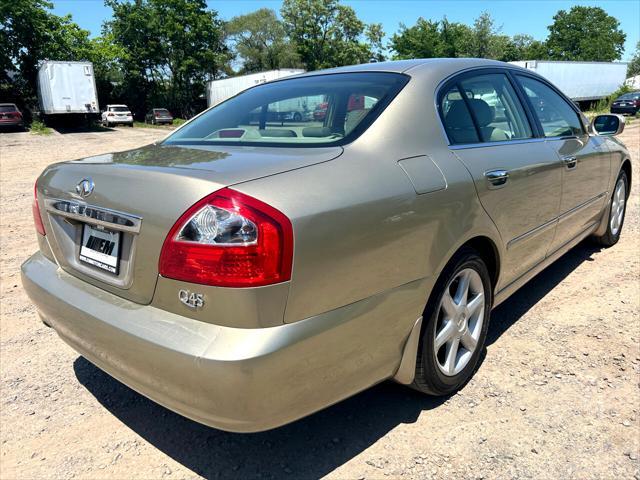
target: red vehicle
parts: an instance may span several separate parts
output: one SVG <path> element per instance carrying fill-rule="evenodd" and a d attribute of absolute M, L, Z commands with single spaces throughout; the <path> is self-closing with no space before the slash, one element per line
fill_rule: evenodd
<path fill-rule="evenodd" d="M 23 129 L 24 127 L 24 122 L 22 114 L 18 109 L 16 105 L 11 103 L 0 103 L 0 127 L 11 127 Z"/>
<path fill-rule="evenodd" d="M 328 102 L 324 102 L 317 105 L 316 108 L 313 113 L 313 119 L 317 121 L 321 121 L 325 119 L 327 112 L 328 106 Z"/>

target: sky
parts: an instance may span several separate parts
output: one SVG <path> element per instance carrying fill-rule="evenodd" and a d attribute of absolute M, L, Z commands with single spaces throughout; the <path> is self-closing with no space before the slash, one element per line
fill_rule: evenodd
<path fill-rule="evenodd" d="M 503 33 L 511 36 L 519 33 L 528 34 L 539 40 L 546 38 L 548 32 L 547 26 L 551 24 L 553 15 L 560 9 L 569 10 L 573 5 L 599 6 L 620 21 L 621 28 L 627 35 L 622 61 L 627 61 L 631 58 L 636 44 L 640 39 L 640 0 L 561 1 L 556 0 L 367 0 L 342 0 L 342 3 L 353 7 L 359 18 L 367 23 L 382 23 L 388 38 L 397 31 L 401 22 L 411 27 L 420 16 L 437 21 L 446 15 L 449 20 L 469 24 L 484 11 L 489 12 Z M 59 15 L 71 14 L 80 27 L 90 31 L 93 37 L 99 35 L 102 23 L 111 17 L 111 9 L 104 6 L 103 0 L 53 0 L 54 7 L 53 12 Z M 229 19 L 234 16 L 251 12 L 259 8 L 266 7 L 279 11 L 282 2 L 278 0 L 207 0 L 209 7 L 217 11 L 222 19 Z"/>

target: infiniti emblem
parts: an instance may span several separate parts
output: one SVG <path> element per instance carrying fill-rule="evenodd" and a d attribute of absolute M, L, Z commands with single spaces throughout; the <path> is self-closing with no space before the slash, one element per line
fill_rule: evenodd
<path fill-rule="evenodd" d="M 91 178 L 85 178 L 78 183 L 75 188 L 76 192 L 82 197 L 88 197 L 93 192 L 95 184 Z"/>

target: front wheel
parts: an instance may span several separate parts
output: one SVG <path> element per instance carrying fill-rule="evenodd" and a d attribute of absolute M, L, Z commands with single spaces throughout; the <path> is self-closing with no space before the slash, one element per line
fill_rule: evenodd
<path fill-rule="evenodd" d="M 477 368 L 486 338 L 492 302 L 492 285 L 486 264 L 476 251 L 470 248 L 466 248 L 458 252 L 445 268 L 436 285 L 423 315 L 424 320 L 413 387 L 425 393 L 436 395 L 448 395 L 460 389 L 472 376 Z"/>
<path fill-rule="evenodd" d="M 626 211 L 626 206 L 628 187 L 628 178 L 626 172 L 622 170 L 617 179 L 613 193 L 611 198 L 607 229 L 602 236 L 595 237 L 596 242 L 602 246 L 607 247 L 615 245 L 619 240 L 623 225 Z"/>

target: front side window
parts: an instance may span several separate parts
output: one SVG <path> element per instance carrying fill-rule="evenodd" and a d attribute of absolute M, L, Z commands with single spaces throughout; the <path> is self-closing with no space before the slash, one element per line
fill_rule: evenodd
<path fill-rule="evenodd" d="M 561 137 L 583 135 L 583 128 L 578 113 L 559 95 L 552 89 L 544 83 L 529 77 L 518 75 L 517 77 L 529 99 L 535 113 L 540 121 L 545 137 Z"/>
<path fill-rule="evenodd" d="M 533 133 L 522 105 L 519 100 L 515 91 L 505 74 L 482 74 L 465 78 L 461 80 L 445 94 L 442 100 L 441 108 L 444 118 L 445 127 L 453 143 L 493 142 L 533 138 Z"/>
<path fill-rule="evenodd" d="M 351 140 L 365 130 L 408 81 L 408 77 L 401 74 L 381 72 L 362 72 L 292 78 L 254 87 L 214 107 L 166 139 L 164 144 L 217 144 L 281 146 L 319 146 L 343 144 Z"/>

